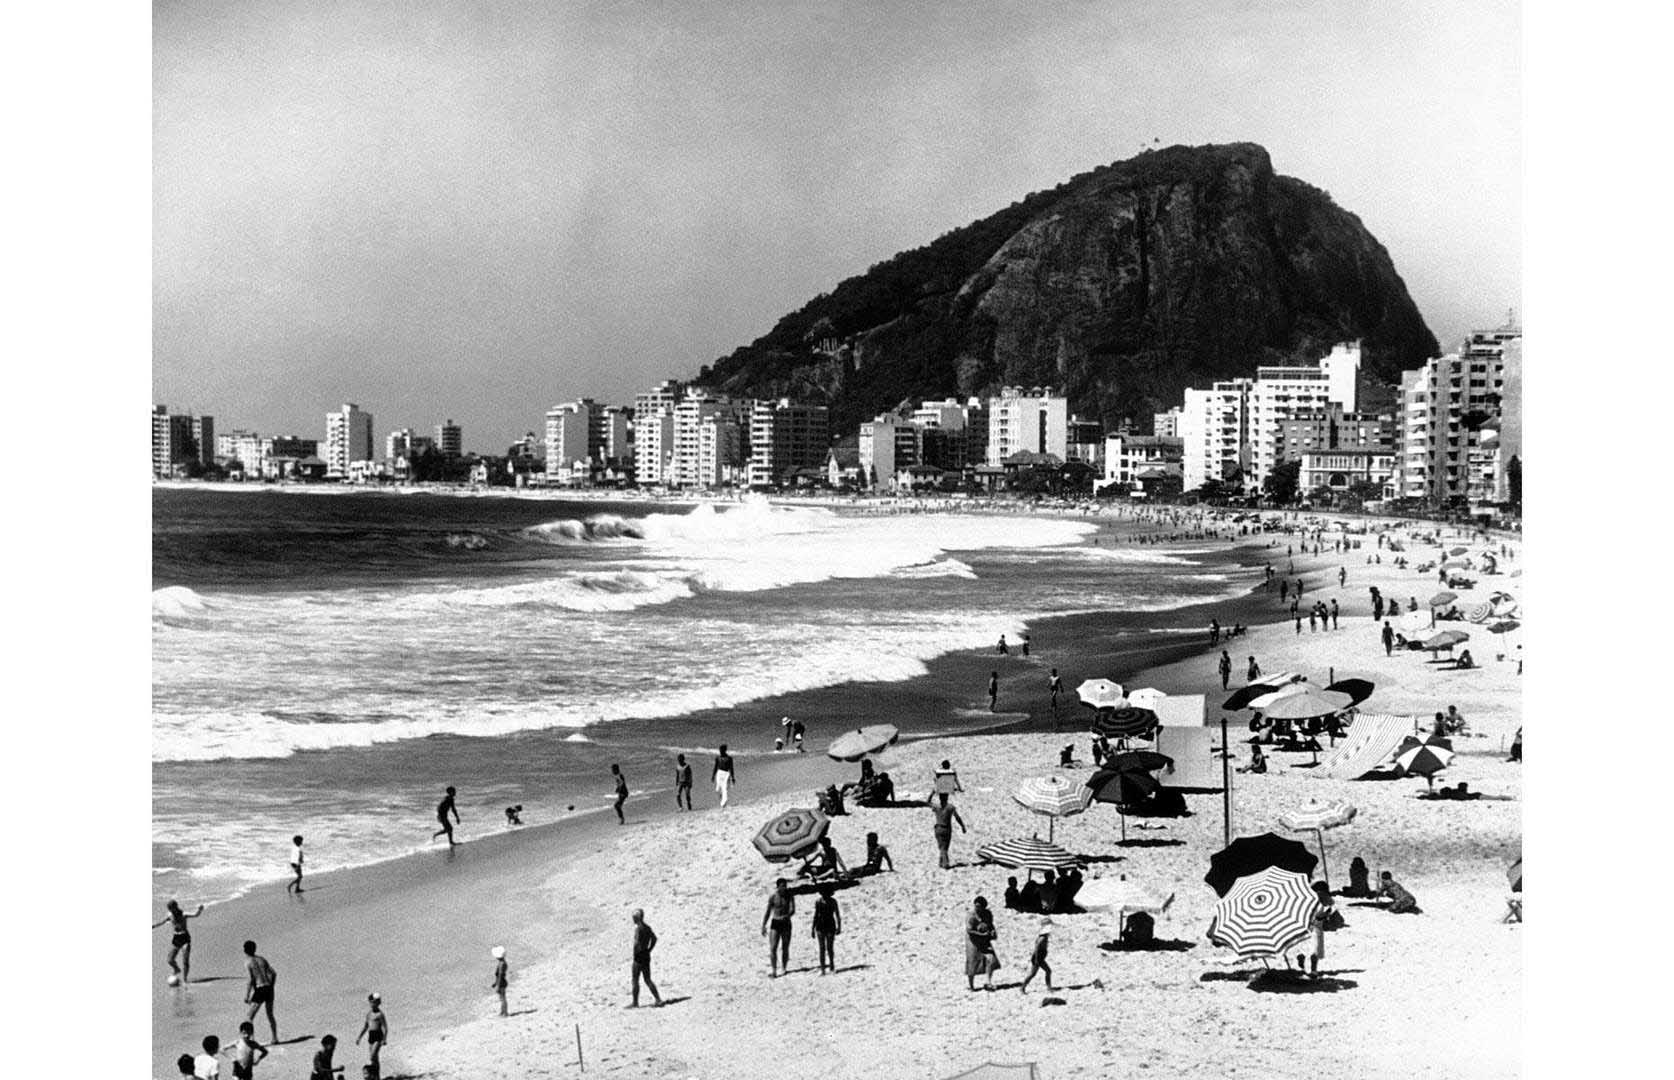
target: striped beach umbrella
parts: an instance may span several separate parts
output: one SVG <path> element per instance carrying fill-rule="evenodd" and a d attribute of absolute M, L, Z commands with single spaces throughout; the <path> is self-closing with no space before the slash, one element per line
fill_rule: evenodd
<path fill-rule="evenodd" d="M 762 827 L 753 839 L 754 847 L 770 862 L 785 862 L 811 853 L 828 831 L 830 823 L 828 818 L 820 811 L 804 808 L 795 808 L 779 815 Z"/>
<path fill-rule="evenodd" d="M 836 760 L 852 762 L 857 761 L 869 755 L 878 753 L 899 739 L 899 730 L 895 725 L 878 724 L 863 727 L 836 737 L 828 746 L 828 756 Z"/>
<path fill-rule="evenodd" d="M 1325 883 L 1329 886 L 1328 864 L 1323 836 L 1325 830 L 1343 826 L 1353 821 L 1357 814 L 1357 808 L 1345 801 L 1335 800 L 1322 804 L 1311 798 L 1306 806 L 1279 815 L 1279 823 L 1289 830 L 1301 832 L 1312 831 L 1316 833 L 1320 849 L 1320 867 Z"/>
<path fill-rule="evenodd" d="M 1319 903 L 1306 874 L 1270 867 L 1254 874 L 1239 878 L 1216 904 L 1208 932 L 1211 942 L 1234 950 L 1240 957 L 1261 957 L 1282 954 L 1308 936 Z"/>
<path fill-rule="evenodd" d="M 1124 706 L 1101 712 L 1092 725 L 1093 734 L 1102 736 L 1123 738 L 1141 736 L 1158 726 L 1158 717 L 1153 710 L 1131 706 Z"/>
<path fill-rule="evenodd" d="M 1077 687 L 1076 693 L 1083 704 L 1095 709 L 1114 708 L 1125 703 L 1122 686 L 1107 679 L 1099 678 L 1086 680 Z"/>
<path fill-rule="evenodd" d="M 1031 870 L 1065 870 L 1080 864 L 1080 858 L 1056 844 L 1033 837 L 1006 840 L 978 847 L 976 854 L 982 860 L 1013 868 Z"/>
<path fill-rule="evenodd" d="M 1032 812 L 1046 816 L 1049 820 L 1049 840 L 1053 837 L 1055 819 L 1081 813 L 1087 808 L 1091 795 L 1088 788 L 1064 777 L 1053 776 L 1026 778 L 1013 793 L 1014 799 Z"/>
<path fill-rule="evenodd" d="M 1453 751 L 1443 746 L 1422 743 L 1398 752 L 1395 759 L 1396 765 L 1407 775 L 1423 775 L 1427 780 L 1450 763 L 1455 755 Z"/>

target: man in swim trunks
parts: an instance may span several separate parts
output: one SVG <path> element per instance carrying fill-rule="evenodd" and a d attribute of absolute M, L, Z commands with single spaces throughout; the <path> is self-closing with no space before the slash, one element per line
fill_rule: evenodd
<path fill-rule="evenodd" d="M 289 864 L 295 878 L 287 884 L 287 892 L 294 892 L 299 894 L 303 891 L 302 886 L 303 868 L 303 839 L 302 835 L 295 835 L 292 841 L 292 850 Z"/>
<path fill-rule="evenodd" d="M 611 771 L 615 779 L 614 808 L 619 820 L 619 824 L 625 824 L 625 819 L 623 808 L 629 792 L 624 776 L 621 772 L 618 764 L 612 763 Z"/>
<path fill-rule="evenodd" d="M 166 918 L 153 925 L 153 930 L 167 923 L 172 924 L 171 945 L 167 960 L 170 970 L 179 975 L 182 983 L 189 982 L 189 965 L 191 949 L 191 937 L 187 921 L 201 915 L 204 909 L 202 904 L 190 915 L 184 913 L 175 899 L 171 899 L 166 903 Z"/>
<path fill-rule="evenodd" d="M 367 1040 L 369 1052 L 369 1072 L 367 1080 L 379 1080 L 381 1075 L 380 1052 L 388 1037 L 388 1024 L 387 1017 L 381 1010 L 381 995 L 372 992 L 368 997 L 369 1008 L 362 1029 L 355 1039 L 357 1046 L 363 1036 Z"/>
<path fill-rule="evenodd" d="M 663 1004 L 651 976 L 651 954 L 657 942 L 657 936 L 645 921 L 643 909 L 635 909 L 631 915 L 634 924 L 633 939 L 633 979 L 631 1007 L 639 1007 L 639 984 L 642 979 L 653 995 L 655 1006 L 659 1007 Z"/>
<path fill-rule="evenodd" d="M 677 755 L 677 765 L 675 778 L 676 784 L 676 801 L 677 809 L 692 810 L 691 793 L 693 781 L 692 767 L 687 763 L 685 755 L 682 753 Z"/>
<path fill-rule="evenodd" d="M 721 744 L 712 767 L 712 780 L 722 807 L 727 806 L 730 787 L 735 781 L 734 764 L 725 744 Z"/>
<path fill-rule="evenodd" d="M 952 823 L 958 822 L 961 832 L 968 832 L 962 819 L 949 800 L 949 796 L 945 791 L 937 794 L 938 802 L 931 804 L 935 819 L 934 834 L 939 851 L 939 867 L 944 868 L 951 868 L 949 853 L 952 834 Z"/>
<path fill-rule="evenodd" d="M 251 1007 L 246 1019 L 253 1021 L 258 1012 L 265 1008 L 270 1027 L 271 1043 L 279 1042 L 274 1011 L 274 991 L 276 980 L 276 973 L 268 961 L 256 953 L 255 941 L 246 940 L 243 944 L 249 981 L 245 1000 Z"/>
<path fill-rule="evenodd" d="M 456 842 L 453 837 L 453 826 L 448 819 L 451 812 L 454 823 L 459 823 L 460 819 L 455 804 L 456 791 L 454 787 L 450 786 L 446 790 L 444 799 L 439 802 L 436 808 L 437 819 L 441 828 L 433 833 L 432 839 L 445 835 L 448 840 L 450 846 L 456 846 Z"/>
<path fill-rule="evenodd" d="M 788 892 L 786 879 L 778 878 L 773 892 L 768 898 L 761 929 L 762 935 L 769 937 L 770 978 L 781 975 L 781 966 L 788 974 L 788 952 L 792 929 L 792 917 L 795 913 L 795 898 Z"/>

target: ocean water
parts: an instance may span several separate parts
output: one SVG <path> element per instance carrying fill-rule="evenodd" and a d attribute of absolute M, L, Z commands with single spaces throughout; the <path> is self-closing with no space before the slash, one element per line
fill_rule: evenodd
<path fill-rule="evenodd" d="M 304 832 L 314 871 L 394 858 L 427 845 L 434 803 L 447 783 L 460 787 L 465 836 L 503 828 L 502 806 L 523 802 L 533 821 L 600 811 L 608 805 L 607 762 L 620 761 L 637 791 L 656 786 L 674 749 L 705 749 L 727 740 L 748 755 L 770 752 L 778 721 L 751 704 L 773 695 L 854 682 L 901 682 L 926 673 L 926 662 L 951 651 L 984 649 L 1041 616 L 1090 610 L 1118 612 L 1139 633 L 1147 614 L 1246 591 L 1247 583 L 1217 550 L 1095 545 L 1096 519 L 969 514 L 884 514 L 770 505 L 764 501 L 694 507 L 496 497 L 158 489 L 153 496 L 153 661 L 154 891 L 211 900 L 283 875 L 290 835 Z M 957 728 L 962 711 L 896 719 L 906 731 Z"/>

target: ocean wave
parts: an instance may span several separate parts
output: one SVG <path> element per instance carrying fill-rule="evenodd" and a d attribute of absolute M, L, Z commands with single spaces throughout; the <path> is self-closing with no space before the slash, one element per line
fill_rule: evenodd
<path fill-rule="evenodd" d="M 582 519 L 564 519 L 533 526 L 525 530 L 525 534 L 541 541 L 557 544 L 595 543 L 618 540 L 637 540 L 643 538 L 643 519 L 626 519 L 616 515 L 602 514 Z"/>
<path fill-rule="evenodd" d="M 942 577 L 956 577 L 975 581 L 978 576 L 969 565 L 957 559 L 947 558 L 926 563 L 899 567 L 892 572 L 892 576 L 909 579 L 924 579 Z"/>
<path fill-rule="evenodd" d="M 209 614 L 213 610 L 202 596 L 186 586 L 170 586 L 155 590 L 152 595 L 152 613 L 154 618 L 189 620 Z"/>

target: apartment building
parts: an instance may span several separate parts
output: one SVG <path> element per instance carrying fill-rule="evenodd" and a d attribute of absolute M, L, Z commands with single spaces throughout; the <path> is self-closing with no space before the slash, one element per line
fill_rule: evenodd
<path fill-rule="evenodd" d="M 1184 490 L 1191 491 L 1212 480 L 1225 482 L 1235 474 L 1245 473 L 1249 465 L 1249 400 L 1254 384 L 1253 379 L 1236 379 L 1216 382 L 1208 389 L 1186 388 L 1177 426 L 1182 445 L 1182 473 Z"/>
<path fill-rule="evenodd" d="M 325 447 L 326 477 L 349 480 L 352 462 L 374 461 L 373 444 L 373 416 L 353 403 L 346 403 L 336 412 L 327 414 Z"/>
<path fill-rule="evenodd" d="M 643 485 L 668 483 L 674 447 L 674 411 L 684 392 L 684 386 L 679 381 L 667 380 L 636 396 L 632 414 L 634 471 L 637 482 Z"/>
<path fill-rule="evenodd" d="M 753 488 L 775 487 L 784 482 L 787 476 L 805 468 L 819 468 L 825 464 L 829 445 L 829 410 L 827 406 L 796 403 L 787 398 L 776 401 L 756 401 L 751 406 L 749 424 L 750 454 L 747 469 L 747 484 Z"/>
<path fill-rule="evenodd" d="M 1511 426 L 1521 447 L 1521 330 L 1513 316 L 1500 328 L 1473 332 L 1458 351 L 1430 360 L 1421 368 L 1403 372 L 1400 399 L 1398 470 L 1394 485 L 1397 497 L 1419 499 L 1438 506 L 1501 500 L 1507 496 L 1505 473 L 1511 454 L 1503 451 L 1500 435 L 1507 423 L 1506 393 L 1507 353 L 1511 353 L 1514 389 Z"/>
<path fill-rule="evenodd" d="M 1001 465 L 1006 458 L 1023 451 L 1054 455 L 1060 462 L 1068 459 L 1067 427 L 1068 423 L 1068 404 L 1066 398 L 1052 395 L 1051 387 L 1040 388 L 1005 387 L 999 396 L 989 400 L 989 435 L 985 462 L 991 466 Z"/>

